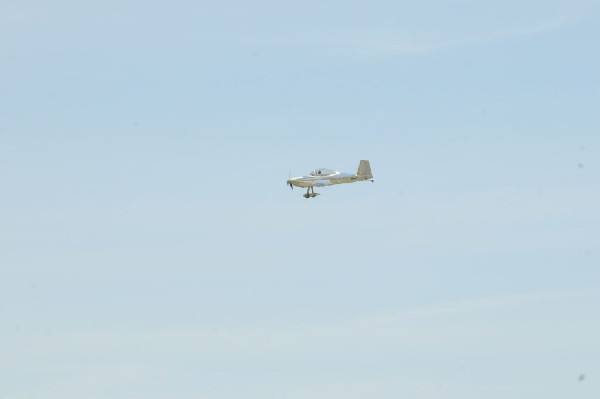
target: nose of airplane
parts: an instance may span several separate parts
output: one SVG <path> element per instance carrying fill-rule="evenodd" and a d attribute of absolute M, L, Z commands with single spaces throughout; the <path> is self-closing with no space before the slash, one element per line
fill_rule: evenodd
<path fill-rule="evenodd" d="M 288 184 L 293 191 L 293 185 L 290 178 L 289 180 L 288 178 L 287 182 L 287 186 Z"/>

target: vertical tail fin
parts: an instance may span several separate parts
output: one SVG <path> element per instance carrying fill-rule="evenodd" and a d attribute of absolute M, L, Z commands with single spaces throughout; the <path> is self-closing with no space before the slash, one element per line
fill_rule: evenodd
<path fill-rule="evenodd" d="M 373 179 L 373 176 L 371 170 L 370 164 L 368 160 L 361 160 L 358 167 L 357 176 L 362 177 L 365 179 L 363 180 L 368 180 Z"/>

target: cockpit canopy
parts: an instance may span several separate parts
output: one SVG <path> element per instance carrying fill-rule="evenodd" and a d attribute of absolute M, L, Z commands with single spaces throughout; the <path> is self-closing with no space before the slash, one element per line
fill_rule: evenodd
<path fill-rule="evenodd" d="M 325 168 L 321 168 L 314 170 L 308 175 L 313 176 L 326 176 L 339 173 L 337 171 Z"/>

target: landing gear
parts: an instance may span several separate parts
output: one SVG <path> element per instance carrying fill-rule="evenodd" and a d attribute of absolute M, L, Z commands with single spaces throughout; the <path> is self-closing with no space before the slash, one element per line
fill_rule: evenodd
<path fill-rule="evenodd" d="M 314 187 L 309 187 L 308 186 L 307 191 L 303 196 L 308 199 L 308 198 L 315 197 L 320 194 L 314 192 Z M 312 194 L 311 192 L 312 190 Z"/>

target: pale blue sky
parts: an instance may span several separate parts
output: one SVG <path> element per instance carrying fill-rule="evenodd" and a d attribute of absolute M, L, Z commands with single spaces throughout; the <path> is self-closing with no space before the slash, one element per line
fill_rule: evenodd
<path fill-rule="evenodd" d="M 597 398 L 600 393 L 600 54 L 600 3 L 582 0 L 457 2 L 327 1 L 107 1 L 92 5 L 78 1 L 0 2 L 0 377 L 0 399 L 53 398 L 343 398 L 506 399 Z M 375 182 L 319 189 L 322 195 L 310 201 L 286 187 L 287 174 L 301 175 L 319 166 L 354 172 L 360 159 L 371 159 Z"/>

